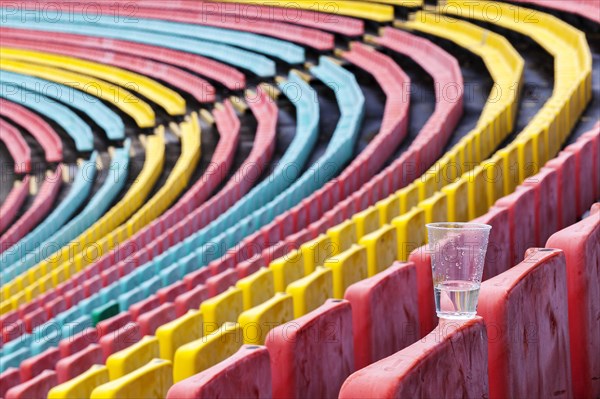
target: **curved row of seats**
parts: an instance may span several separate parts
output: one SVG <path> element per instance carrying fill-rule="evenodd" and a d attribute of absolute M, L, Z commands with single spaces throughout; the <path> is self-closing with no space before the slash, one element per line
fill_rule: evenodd
<path fill-rule="evenodd" d="M 72 24 L 65 22 L 49 22 L 40 17 L 30 20 L 27 27 L 50 32 L 62 32 L 112 38 L 165 47 L 210 57 L 229 64 L 246 69 L 261 77 L 267 77 L 275 75 L 275 62 L 267 57 L 248 50 L 221 43 L 217 43 L 200 39 L 207 36 L 194 37 L 178 36 L 171 32 L 178 24 L 169 22 L 167 26 L 159 25 L 155 31 L 135 29 L 121 23 L 122 26 L 115 22 L 104 25 L 96 24 L 92 25 L 78 24 Z M 6 20 L 4 26 L 14 28 L 18 28 L 23 26 L 20 18 L 11 16 L 4 7 L 1 11 Z M 292 60 L 296 62 L 303 62 L 303 53 L 298 55 L 298 50 L 303 49 L 294 45 L 290 50 L 293 56 Z M 240 33 L 246 41 L 246 47 L 258 50 L 252 43 L 257 35 L 245 34 Z M 268 47 L 270 43 L 262 43 L 258 41 L 258 47 L 266 51 L 264 46 Z M 211 32 L 209 37 L 214 38 L 219 35 Z M 231 38 L 230 43 L 236 39 Z M 111 18 L 105 18 L 110 22 Z"/>
<path fill-rule="evenodd" d="M 391 112 L 387 112 L 386 121 L 391 120 L 397 120 L 396 115 Z M 389 105 L 389 109 L 393 110 L 396 105 L 397 107 L 397 101 L 393 101 L 395 97 L 392 97 Z M 379 77 L 381 81 L 385 81 L 383 76 L 383 72 L 386 69 L 381 69 L 377 72 L 379 72 Z M 362 52 L 363 60 L 368 56 L 372 56 L 373 54 L 367 50 L 366 53 Z M 391 126 L 393 127 L 392 131 L 395 130 L 395 126 L 397 122 L 393 124 L 388 123 L 384 123 L 384 126 Z M 362 58 L 356 57 L 355 60 L 357 63 Z M 399 121 L 405 120 L 405 117 L 401 117 Z M 358 50 L 356 55 L 360 54 L 360 50 Z M 371 66 L 372 69 L 376 69 L 372 64 Z M 349 55 L 349 58 L 352 59 L 352 55 Z M 402 98 L 398 96 L 397 98 Z M 445 60 L 444 58 L 441 59 Z M 438 73 L 441 74 L 441 72 Z"/>
<path fill-rule="evenodd" d="M 594 21 L 600 24 L 600 4 L 594 0 L 577 0 L 566 2 L 555 2 L 547 0 L 513 0 L 513 2 L 522 3 L 525 7 L 527 3 L 537 5 L 542 7 L 579 15 L 584 18 Z"/>
<path fill-rule="evenodd" d="M 144 259 L 132 258 L 133 264 L 108 258 L 105 273 L 100 276 L 95 264 L 89 267 L 90 272 L 77 274 L 82 277 L 60 285 L 58 291 L 50 291 L 43 297 L 51 300 L 50 308 L 43 308 L 49 314 L 57 313 L 59 323 L 74 321 L 74 330 L 62 328 L 60 337 L 72 336 L 76 338 L 61 341 L 57 349 L 50 348 L 60 339 L 39 328 L 35 335 L 54 343 L 39 345 L 31 334 L 2 348 L 3 365 L 22 365 L 20 370 L 8 370 L 1 378 L 11 381 L 11 387 L 22 381 L 6 397 L 19 397 L 37 392 L 44 396 L 57 383 L 65 383 L 49 394 L 53 397 L 68 397 L 72 395 L 99 397 L 144 396 L 157 389 L 164 396 L 171 383 L 202 370 L 233 353 L 240 345 L 240 333 L 244 334 L 247 343 L 263 344 L 270 326 L 298 317 L 320 306 L 327 297 L 341 297 L 347 286 L 388 267 L 400 247 L 408 254 L 409 248 L 395 236 L 396 230 L 417 235 L 412 245 L 423 243 L 422 224 L 424 220 L 448 219 L 467 220 L 480 215 L 497 199 L 512 192 L 514 188 L 504 191 L 514 183 L 503 179 L 499 185 L 485 184 L 464 174 L 453 192 L 445 190 L 447 181 L 427 178 L 413 183 L 410 189 L 392 196 L 387 195 L 408 183 L 417 176 L 393 178 L 389 168 L 351 196 L 366 180 L 380 169 L 375 158 L 379 155 L 387 157 L 394 150 L 384 146 L 395 139 L 380 133 L 376 138 L 378 145 L 366 156 L 359 173 L 348 167 L 342 174 L 348 183 L 336 187 L 336 192 L 345 193 L 349 198 L 337 207 L 331 191 L 318 190 L 312 200 L 304 200 L 293 217 L 288 213 L 243 241 L 244 246 L 253 248 L 244 252 L 237 247 L 222 258 L 196 271 L 257 228 L 253 223 L 247 232 L 239 235 L 218 236 L 224 246 L 215 250 L 199 249 L 207 257 L 185 259 L 187 263 L 178 261 L 178 252 L 168 249 L 160 259 L 172 265 L 161 277 L 155 277 L 132 295 L 124 295 L 119 301 L 98 307 L 99 300 L 105 303 L 123 290 L 115 279 L 143 270 Z M 364 345 L 351 334 L 355 307 L 342 302 L 330 302 L 316 312 L 270 332 L 267 348 L 245 347 L 234 357 L 222 364 L 175 386 L 169 395 L 176 397 L 214 395 L 214 389 L 235 396 L 250 392 L 281 396 L 336 396 L 345 377 L 352 371 L 353 351 Z M 555 118 L 543 109 L 517 140 L 519 144 L 509 148 L 512 159 L 537 162 L 547 160 L 555 153 L 549 148 L 555 123 L 563 141 L 588 100 L 590 75 L 583 46 L 577 49 L 577 39 L 572 47 L 577 62 L 567 65 L 568 44 L 554 54 L 558 65 L 555 92 L 561 95 L 576 95 L 576 100 L 569 102 L 572 108 Z M 468 169 L 468 162 L 479 163 L 492 152 L 512 128 L 518 95 L 513 93 L 506 97 L 509 106 L 502 102 L 497 107 L 487 104 L 477 127 L 453 154 L 444 157 L 437 165 L 446 170 L 453 157 Z M 574 182 L 582 189 L 577 191 L 575 213 L 566 209 L 564 199 L 558 201 L 564 221 L 581 212 L 598 193 L 598 187 L 583 188 L 581 183 L 587 171 L 597 165 L 598 134 L 590 132 L 585 139 L 552 162 L 556 163 L 560 174 L 568 165 L 577 177 Z M 516 220 L 528 213 L 539 219 L 553 204 L 545 202 L 536 209 L 521 206 L 523 201 L 542 198 L 544 193 L 551 193 L 548 185 L 528 189 L 521 189 L 496 203 L 510 219 L 501 226 L 510 238 L 509 262 L 519 255 L 519 242 L 526 234 L 517 234 Z M 294 337 L 307 337 L 328 326 L 330 317 L 343 333 L 341 340 L 336 336 L 338 329 L 331 331 L 338 345 L 323 346 L 319 340 L 309 340 L 291 349 L 289 343 L 290 326 L 300 331 Z M 444 144 L 423 145 L 436 136 L 418 136 L 423 140 L 422 151 L 414 151 L 401 158 L 400 166 L 421 156 L 428 168 L 440 155 Z M 408 313 L 422 317 L 421 328 L 428 322 L 423 301 L 423 276 L 422 269 L 409 275 L 414 292 L 419 292 L 419 304 L 415 305 L 414 296 Z M 375 67 L 360 58 L 378 54 L 357 43 L 350 52 L 339 54 L 367 71 Z M 300 362 L 325 353 L 335 354 L 337 362 L 322 361 L 296 373 L 280 365 Z M 523 68 L 521 60 L 497 67 L 495 79 L 508 86 L 507 76 Z M 420 207 L 410 227 L 385 226 L 410 212 L 408 204 Z M 23 302 L 15 298 L 25 312 L 11 313 L 11 319 L 23 323 L 22 316 L 34 314 L 41 303 L 38 299 L 25 307 Z M 385 117 L 381 127 L 400 134 L 407 117 L 394 119 Z M 226 371 L 236 373 L 243 386 L 225 387 L 219 382 Z M 539 223 L 531 232 L 538 241 L 553 231 L 552 223 Z M 517 171 L 514 185 L 537 171 L 537 167 Z M 84 295 L 90 298 L 83 301 L 85 310 L 59 312 L 75 304 Z M 418 14 L 416 20 L 403 25 L 415 29 L 432 14 Z M 451 128 L 442 127 L 441 120 L 431 117 L 439 133 L 449 135 Z M 54 274 L 53 285 L 75 273 L 73 267 L 64 275 Z M 459 119 L 460 114 L 454 111 L 443 118 L 451 124 Z M 560 111 L 562 98 L 553 95 L 551 106 Z M 458 35 L 427 27 L 428 32 L 451 37 Z M 575 90 L 567 88 L 565 78 L 568 74 L 578 86 Z M 486 50 L 475 49 L 485 58 L 494 57 L 491 47 Z M 467 201 L 482 194 L 486 199 L 483 205 Z M 490 387 L 495 393 L 498 388 L 492 382 L 504 377 L 499 374 L 490 379 Z M 298 245 L 301 250 L 280 259 L 276 259 Z M 331 243 L 334 239 L 341 243 L 336 253 L 331 252 Z M 38 355 L 22 362 L 29 354 L 29 348 L 21 349 L 23 343 Z M 246 333 L 257 326 L 266 326 L 251 337 Z M 106 361 L 108 367 L 94 367 L 88 371 L 89 365 Z M 123 339 L 131 336 L 140 341 L 132 346 Z M 85 295 L 80 290 L 73 296 L 77 283 L 84 284 Z M 374 357 L 381 357 L 394 346 L 389 345 Z M 195 226 L 185 230 L 186 237 L 199 229 Z M 515 54 L 505 50 L 497 53 L 509 58 Z M 386 115 L 394 108 L 394 103 L 386 103 Z M 528 35 L 542 37 L 543 33 L 527 31 Z M 528 384 L 516 382 L 514 386 L 526 389 Z M 335 271 L 340 262 L 348 270 Z M 374 276 L 381 279 L 392 268 Z M 445 198 L 440 198 L 438 190 L 443 187 Z M 153 335 L 157 337 L 140 340 L 142 335 Z M 224 291 L 231 283 L 236 283 L 236 288 Z M 95 335 L 87 327 L 96 324 Z M 565 380 L 556 378 L 558 389 Z M 130 309 L 127 313 L 114 315 L 125 308 Z M 264 264 L 270 264 L 269 269 L 257 269 Z M 350 387 L 350 396 L 360 391 Z M 269 358 L 267 350 L 279 355 Z M 265 215 L 255 221 L 264 224 Z M 56 373 L 42 370 L 56 367 Z M 543 182 L 551 179 L 540 173 Z M 544 129 L 544 134 L 538 134 L 539 125 Z M 210 226 L 206 218 L 201 227 Z M 450 205 L 451 192 L 456 202 Z M 319 236 L 328 228 L 328 236 Z M 237 320 L 239 324 L 221 324 Z M 186 311 L 200 306 L 200 311 Z M 373 323 L 362 323 L 363 329 Z M 434 169 L 431 175 L 437 176 L 438 170 Z M 475 323 L 481 332 L 482 323 Z M 99 294 L 89 297 L 103 287 Z M 167 241 L 160 245 L 173 245 Z M 207 339 L 197 340 L 205 334 Z M 403 346 L 413 341 L 405 340 Z M 274 295 L 278 291 L 288 293 Z M 174 281 L 186 276 L 181 282 Z"/>
<path fill-rule="evenodd" d="M 8 149 L 14 161 L 14 172 L 17 174 L 29 173 L 31 170 L 31 150 L 21 133 L 17 128 L 4 119 L 0 119 L 0 141 L 2 141 Z"/>

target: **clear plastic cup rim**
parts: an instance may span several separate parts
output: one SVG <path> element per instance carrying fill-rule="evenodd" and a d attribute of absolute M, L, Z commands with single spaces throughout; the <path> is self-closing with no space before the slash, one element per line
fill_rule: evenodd
<path fill-rule="evenodd" d="M 425 225 L 428 229 L 451 230 L 491 230 L 492 226 L 487 224 L 480 223 L 458 222 L 438 222 L 434 223 L 429 223 Z"/>

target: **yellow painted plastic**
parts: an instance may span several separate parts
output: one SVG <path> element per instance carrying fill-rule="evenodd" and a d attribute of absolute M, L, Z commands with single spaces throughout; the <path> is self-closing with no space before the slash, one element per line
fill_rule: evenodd
<path fill-rule="evenodd" d="M 247 310 L 264 302 L 270 298 L 275 294 L 274 275 L 272 270 L 264 267 L 263 267 L 256 272 L 240 280 L 236 283 L 236 287 L 242 290 L 243 294 L 243 298 L 244 310 Z"/>
<path fill-rule="evenodd" d="M 302 253 L 298 250 L 293 250 L 282 257 L 272 261 L 269 265 L 269 269 L 273 272 L 274 282 L 274 287 L 276 292 L 284 292 L 289 283 L 303 277 L 305 274 L 304 258 Z"/>
<path fill-rule="evenodd" d="M 327 230 L 327 234 L 331 240 L 333 255 L 336 255 L 350 248 L 352 244 L 357 242 L 356 225 L 355 221 L 349 220 L 345 220 L 345 221 Z"/>
<path fill-rule="evenodd" d="M 243 332 L 241 326 L 237 323 L 227 322 L 218 329 L 210 334 L 179 347 L 175 354 L 173 370 L 173 378 L 175 383 L 192 376 L 205 370 L 224 360 L 235 353 L 243 344 Z"/>
<path fill-rule="evenodd" d="M 419 200 L 419 190 L 416 184 L 412 183 L 404 188 L 396 192 L 400 202 L 400 213 L 403 214 L 409 211 L 418 204 Z"/>
<path fill-rule="evenodd" d="M 356 228 L 357 238 L 360 240 L 363 236 L 372 232 L 379 228 L 379 213 L 376 207 L 371 206 L 363 211 L 359 212 L 354 215 L 352 219 L 356 224 Z"/>
<path fill-rule="evenodd" d="M 177 92 L 150 78 L 124 69 L 69 56 L 30 50 L 2 47 L 0 51 L 0 57 L 19 60 L 29 63 L 35 63 L 57 68 L 61 68 L 88 75 L 111 82 L 134 91 L 151 100 L 163 108 L 171 115 L 183 115 L 186 111 L 186 102 Z"/>
<path fill-rule="evenodd" d="M 419 202 L 429 197 L 435 193 L 438 187 L 438 181 L 439 179 L 437 165 L 435 165 L 431 168 L 425 172 L 425 174 L 416 180 L 415 183 L 418 188 L 419 196 Z"/>
<path fill-rule="evenodd" d="M 241 326 L 243 330 L 244 344 L 254 344 L 263 345 L 266 337 L 269 331 L 277 326 L 294 319 L 294 313 L 293 300 L 290 294 L 283 293 L 277 293 L 274 297 L 262 304 L 243 312 L 238 318 L 238 322 Z"/>
<path fill-rule="evenodd" d="M 360 245 L 353 244 L 351 248 L 337 255 L 330 258 L 325 261 L 325 267 L 331 269 L 333 282 L 333 298 L 342 299 L 347 288 L 354 283 L 364 279 L 368 277 L 367 256 L 366 248 Z"/>
<path fill-rule="evenodd" d="M 286 292 L 291 295 L 293 299 L 294 317 L 298 318 L 322 305 L 325 301 L 333 296 L 333 283 L 332 270 L 324 267 L 318 266 L 313 273 L 293 282 L 286 287 Z"/>
<path fill-rule="evenodd" d="M 375 205 L 379 212 L 379 224 L 382 226 L 391 222 L 395 217 L 399 216 L 400 212 L 400 201 L 397 196 L 391 195 L 379 201 Z"/>
<path fill-rule="evenodd" d="M 155 358 L 159 358 L 160 352 L 158 339 L 153 336 L 145 336 L 139 341 L 128 347 L 109 356 L 106 361 L 106 365 L 108 369 L 110 380 L 114 380 L 124 376 L 142 367 Z"/>
<path fill-rule="evenodd" d="M 183 345 L 202 337 L 203 333 L 203 317 L 201 312 L 197 310 L 191 310 L 184 315 L 174 320 L 159 327 L 156 331 L 156 336 L 159 340 L 160 352 L 160 358 L 173 361 L 176 350 Z"/>
<path fill-rule="evenodd" d="M 1 69 L 32 76 L 59 83 L 85 92 L 92 96 L 97 97 L 112 104 L 131 117 L 140 128 L 149 128 L 155 126 L 155 113 L 150 105 L 124 88 L 91 76 L 80 74 L 62 69 L 58 68 L 29 63 L 6 58 L 1 58 L 2 64 Z"/>
<path fill-rule="evenodd" d="M 532 137 L 519 137 L 513 142 L 518 146 L 519 166 L 519 182 L 523 181 L 528 177 L 534 175 L 537 171 L 539 169 L 535 163 L 533 151 L 534 151 L 533 145 L 533 141 Z"/>
<path fill-rule="evenodd" d="M 300 246 L 300 251 L 302 255 L 304 263 L 304 275 L 307 275 L 314 271 L 316 266 L 323 265 L 324 261 L 334 253 L 333 246 L 329 237 L 325 234 L 321 234 L 316 238 L 307 242 Z"/>
<path fill-rule="evenodd" d="M 292 3 L 284 1 L 258 0 L 221 0 L 224 2 L 246 3 L 276 7 L 280 7 L 296 9 L 302 9 L 319 12 L 371 20 L 378 22 L 388 22 L 394 20 L 394 9 L 391 5 L 379 4 L 361 1 L 343 1 L 335 0 L 331 1 L 325 0 L 297 0 Z"/>
<path fill-rule="evenodd" d="M 154 359 L 142 367 L 122 377 L 99 386 L 92 391 L 91 399 L 101 399 L 134 398 L 155 399 L 165 398 L 168 390 L 173 384 L 173 379 L 172 362 L 161 359 Z"/>
<path fill-rule="evenodd" d="M 447 198 L 445 193 L 441 192 L 436 192 L 436 193 L 424 200 L 419 203 L 418 207 L 425 211 L 425 219 L 426 223 L 432 223 L 446 221 L 447 219 Z"/>
<path fill-rule="evenodd" d="M 391 266 L 393 262 L 397 260 L 397 237 L 396 230 L 393 226 L 385 225 L 378 230 L 363 237 L 358 243 L 366 247 L 367 253 L 368 276 L 373 276 Z"/>
<path fill-rule="evenodd" d="M 487 189 L 486 174 L 484 169 L 479 165 L 469 172 L 463 177 L 467 180 L 469 200 L 469 218 L 472 220 L 486 213 L 488 209 Z"/>
<path fill-rule="evenodd" d="M 491 207 L 500 198 L 504 195 L 504 178 L 503 180 L 504 170 L 503 168 L 504 164 L 502 157 L 496 154 L 488 160 L 482 163 L 482 167 L 485 172 L 485 177 L 487 184 L 487 191 L 488 207 Z"/>
<path fill-rule="evenodd" d="M 504 195 L 507 195 L 513 192 L 519 183 L 519 167 L 518 148 L 513 142 L 497 152 L 502 159 L 503 165 L 503 173 Z"/>
<path fill-rule="evenodd" d="M 425 225 L 425 212 L 420 208 L 414 207 L 408 212 L 406 212 L 396 218 L 392 221 L 392 225 L 396 229 L 397 237 L 397 248 L 398 260 L 406 261 L 411 252 L 425 243 L 426 238 Z"/>
<path fill-rule="evenodd" d="M 119 243 L 130 237 L 158 216 L 174 202 L 185 188 L 200 158 L 200 127 L 196 113 L 192 113 L 180 126 L 182 146 L 181 154 L 165 183 L 150 200 L 144 201 L 162 172 L 165 156 L 164 130 L 161 126 L 156 135 L 148 136 L 146 142 L 146 159 L 142 171 L 125 196 L 98 221 L 67 246 L 62 248 L 58 253 L 30 269 L 27 274 L 30 283 L 40 286 L 36 294 L 34 290 L 25 290 L 27 301 L 59 284 L 103 255 Z M 41 285 L 40 276 L 52 275 L 51 284 Z M 126 219 L 135 212 L 127 222 L 119 226 Z M 139 210 L 134 212 L 140 206 Z"/>
<path fill-rule="evenodd" d="M 96 387 L 106 383 L 109 381 L 109 373 L 107 367 L 100 365 L 93 365 L 92 367 L 80 375 L 74 378 L 52 388 L 48 393 L 47 398 L 50 399 L 74 399 L 89 398 L 92 392 Z"/>
<path fill-rule="evenodd" d="M 467 183 L 464 179 L 460 179 L 455 182 L 447 185 L 442 190 L 446 196 L 447 204 L 447 221 L 452 222 L 466 222 L 469 220 L 468 207 L 468 187 Z"/>
<path fill-rule="evenodd" d="M 243 311 L 243 292 L 238 288 L 234 287 L 230 287 L 227 291 L 206 300 L 201 304 L 200 309 L 203 315 L 204 321 L 204 335 L 207 335 L 215 331 L 226 322 L 236 321 L 238 317 Z"/>

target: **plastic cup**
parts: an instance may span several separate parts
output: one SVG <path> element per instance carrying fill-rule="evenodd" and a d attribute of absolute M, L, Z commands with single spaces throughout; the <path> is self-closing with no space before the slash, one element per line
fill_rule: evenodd
<path fill-rule="evenodd" d="M 467 320 L 475 317 L 476 313 L 479 293 L 491 226 L 485 224 L 444 222 L 427 224 L 429 243 L 429 249 L 432 261 L 432 271 L 436 312 L 439 318 L 455 320 Z"/>

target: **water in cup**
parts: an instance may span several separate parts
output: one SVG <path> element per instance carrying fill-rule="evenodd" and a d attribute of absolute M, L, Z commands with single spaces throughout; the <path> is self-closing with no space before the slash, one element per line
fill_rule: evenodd
<path fill-rule="evenodd" d="M 431 255 L 432 272 L 435 304 L 438 317 L 452 320 L 473 318 L 476 314 L 478 298 L 491 226 L 483 224 L 471 223 L 433 223 L 427 225 L 429 238 L 429 248 Z"/>
<path fill-rule="evenodd" d="M 451 280 L 443 282 L 437 284 L 434 288 L 435 301 L 438 317 L 449 319 L 461 319 L 475 317 L 480 285 L 481 284 L 467 281 Z"/>

